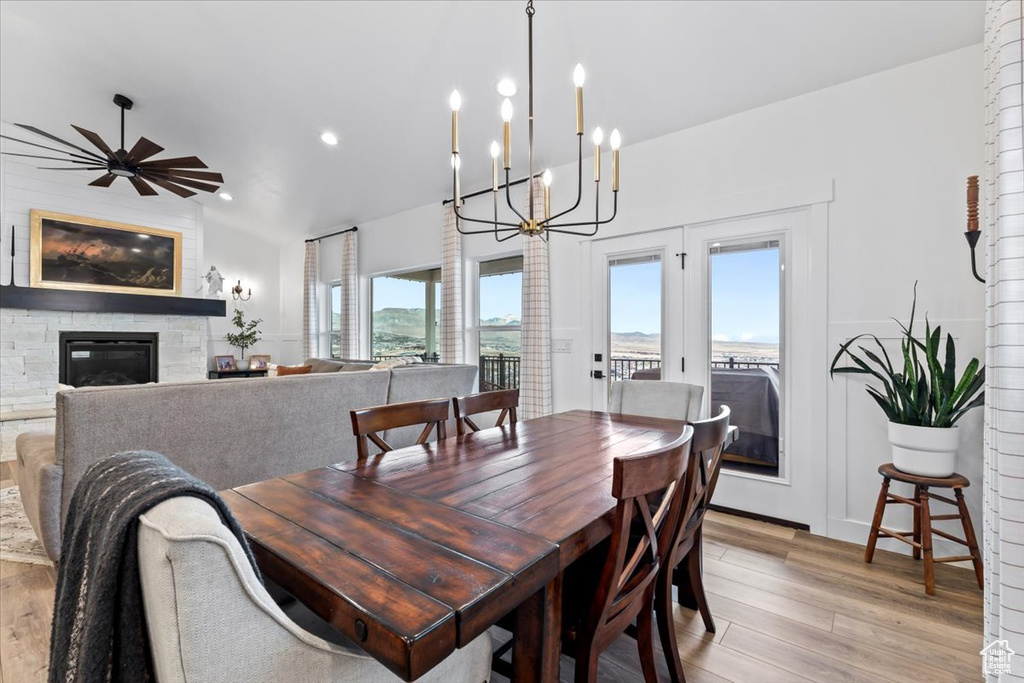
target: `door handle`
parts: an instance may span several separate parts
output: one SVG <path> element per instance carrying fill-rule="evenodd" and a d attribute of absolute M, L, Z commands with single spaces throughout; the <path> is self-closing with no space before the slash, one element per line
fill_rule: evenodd
<path fill-rule="evenodd" d="M 605 379 L 605 376 L 602 370 L 595 370 L 591 372 L 591 374 L 592 378 L 597 379 Z"/>

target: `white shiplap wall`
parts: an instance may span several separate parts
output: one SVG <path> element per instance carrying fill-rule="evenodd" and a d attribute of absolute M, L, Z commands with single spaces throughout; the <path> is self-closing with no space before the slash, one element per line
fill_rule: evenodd
<path fill-rule="evenodd" d="M 69 172 L 39 170 L 36 165 L 61 166 L 59 162 L 38 161 L 5 155 L 0 158 L 0 202 L 3 218 L 0 233 L 3 247 L 0 251 L 0 283 L 10 283 L 10 257 L 9 244 L 11 225 L 15 227 L 15 282 L 23 286 L 29 285 L 29 213 L 31 208 L 176 231 L 182 233 L 182 295 L 189 296 L 196 291 L 197 264 L 202 255 L 202 204 L 172 196 L 140 197 L 126 181 L 117 180 L 110 188 L 89 187 L 88 182 L 101 175 L 100 171 Z M 40 139 L 3 121 L 0 128 L 5 135 L 36 142 Z M 21 153 L 34 149 L 2 139 L 1 150 Z M 38 150 L 41 155 L 59 156 L 44 150 Z M 73 141 L 74 130 L 70 130 L 66 139 Z"/>
<path fill-rule="evenodd" d="M 985 572 L 985 646 L 1003 649 L 1003 643 L 1016 653 L 1009 658 L 1009 673 L 995 670 L 997 663 L 989 659 L 986 680 L 992 683 L 1024 682 L 1024 147 L 1022 143 L 1024 102 L 1024 4 L 1021 0 L 989 0 L 986 13 L 985 42 L 986 127 L 987 357 L 985 428 L 985 514 L 983 528 Z"/>

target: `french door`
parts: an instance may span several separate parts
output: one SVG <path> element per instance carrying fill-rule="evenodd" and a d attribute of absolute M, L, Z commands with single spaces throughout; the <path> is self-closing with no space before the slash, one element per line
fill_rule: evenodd
<path fill-rule="evenodd" d="M 682 381 L 683 316 L 676 314 L 683 306 L 682 229 L 667 230 L 591 242 L 593 344 L 591 358 L 592 409 L 606 411 L 611 381 L 635 379 Z"/>
<path fill-rule="evenodd" d="M 722 405 L 729 405 L 740 438 L 727 449 L 714 501 L 719 505 L 823 529 L 825 509 L 825 451 L 815 453 L 815 416 L 824 421 L 823 404 L 814 410 L 816 384 L 824 375 L 818 335 L 804 333 L 824 324 L 824 293 L 817 290 L 811 276 L 810 210 L 796 210 L 595 241 L 591 243 L 593 350 L 591 369 L 592 409 L 605 410 L 611 382 L 619 380 L 680 381 L 705 387 L 701 416 L 717 413 Z"/>

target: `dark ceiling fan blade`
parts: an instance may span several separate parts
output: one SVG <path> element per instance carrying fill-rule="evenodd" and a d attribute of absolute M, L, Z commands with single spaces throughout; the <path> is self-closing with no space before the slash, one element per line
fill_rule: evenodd
<path fill-rule="evenodd" d="M 124 160 L 124 163 L 134 165 L 160 152 L 165 151 L 162 147 L 143 137 L 140 138 L 128 153 Z"/>
<path fill-rule="evenodd" d="M 90 186 L 105 187 L 109 187 L 112 183 L 117 177 L 114 174 L 108 173 L 89 183 Z"/>
<path fill-rule="evenodd" d="M 74 171 L 91 170 L 107 170 L 107 166 L 94 166 L 90 167 L 37 167 L 38 169 L 43 170 Z"/>
<path fill-rule="evenodd" d="M 106 159 L 92 151 L 80 147 L 32 126 L 16 123 L 14 125 L 72 148 L 84 153 L 90 157 L 94 157 L 105 162 Z"/>
<path fill-rule="evenodd" d="M 73 128 L 89 141 L 108 157 L 106 158 L 117 161 L 117 157 L 107 144 L 102 140 L 98 134 L 75 125 L 71 124 Z"/>
<path fill-rule="evenodd" d="M 143 180 L 136 176 L 130 176 L 129 180 L 141 196 L 151 196 L 159 194 L 155 190 Z"/>
<path fill-rule="evenodd" d="M 92 163 L 103 158 L 91 152 L 88 157 L 73 153 L 66 150 L 51 147 L 0 134 L 0 138 L 6 139 L 20 143 L 68 155 L 75 158 L 86 160 Z"/>
<path fill-rule="evenodd" d="M 184 157 L 147 161 L 137 165 L 141 168 L 152 169 L 199 168 L 204 169 L 209 167 L 197 157 L 192 156 L 188 157 Z"/>
<path fill-rule="evenodd" d="M 79 160 L 45 156 L 8 152 L 3 152 L 4 155 L 39 159 L 52 160 L 75 164 L 87 164 L 94 165 L 99 162 L 96 160 Z"/>
<path fill-rule="evenodd" d="M 190 197 L 195 195 L 195 193 L 171 182 L 157 177 L 149 176 L 147 180 L 181 197 L 185 198 Z"/>
<path fill-rule="evenodd" d="M 165 177 L 172 175 L 179 178 L 191 178 L 224 184 L 224 179 L 222 174 L 216 172 L 187 170 L 183 169 L 174 169 L 166 170 L 149 168 L 143 165 L 140 170 L 149 173 L 158 174 Z"/>
<path fill-rule="evenodd" d="M 175 174 L 155 173 L 144 169 L 140 169 L 139 173 L 142 177 L 154 180 L 158 178 L 161 180 L 174 183 L 182 186 L 189 187 L 212 193 L 218 190 L 219 186 L 184 178 L 179 177 Z"/>

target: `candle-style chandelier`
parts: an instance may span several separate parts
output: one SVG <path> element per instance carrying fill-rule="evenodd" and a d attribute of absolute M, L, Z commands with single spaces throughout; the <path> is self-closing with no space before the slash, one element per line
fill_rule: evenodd
<path fill-rule="evenodd" d="M 495 141 L 491 143 L 493 218 L 489 220 L 468 217 L 461 213 L 462 201 L 460 182 L 461 161 L 459 154 L 458 115 L 461 104 L 461 97 L 456 89 L 451 93 L 450 102 L 452 113 L 452 137 L 453 203 L 456 228 L 462 234 L 492 234 L 499 243 L 520 234 L 545 238 L 545 232 L 585 236 L 595 236 L 599 227 L 612 221 L 617 213 L 617 196 L 619 188 L 619 150 L 621 139 L 617 129 L 612 131 L 609 141 L 612 152 L 612 215 L 604 220 L 600 217 L 601 148 L 604 136 L 600 128 L 595 128 L 592 139 L 594 144 L 595 213 L 593 221 L 566 222 L 558 223 L 558 219 L 576 210 L 581 203 L 583 186 L 583 88 L 585 73 L 582 65 L 577 64 L 573 73 L 576 92 L 576 133 L 578 140 L 578 189 L 575 203 L 567 209 L 551 215 L 550 196 L 552 177 L 550 170 L 545 170 L 542 177 L 544 187 L 543 218 L 539 217 L 532 188 L 534 175 L 533 42 L 532 23 L 535 12 L 532 0 L 528 0 L 526 10 L 528 20 L 529 86 L 529 110 L 528 123 L 529 137 L 528 158 L 529 206 L 526 216 L 512 204 L 510 189 L 511 155 L 511 122 L 513 111 L 511 100 L 506 96 L 500 110 L 503 123 L 503 149 Z M 498 192 L 504 188 L 506 203 L 519 220 L 519 223 L 502 221 L 498 217 Z M 498 185 L 498 158 L 503 153 L 505 185 Z M 463 230 L 462 221 L 492 226 L 486 230 Z"/>

